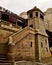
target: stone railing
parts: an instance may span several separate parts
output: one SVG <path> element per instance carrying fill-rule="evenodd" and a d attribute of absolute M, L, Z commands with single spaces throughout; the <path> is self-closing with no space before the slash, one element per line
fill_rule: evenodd
<path fill-rule="evenodd" d="M 14 24 L 7 21 L 2 21 L 4 20 L 0 21 L 0 25 L 3 29 L 4 28 L 11 30 L 18 31 L 20 29 L 21 29 L 23 28 L 19 26 Z"/>
<path fill-rule="evenodd" d="M 19 29 L 12 27 L 10 27 L 6 25 L 1 24 L 1 27 L 7 29 L 15 31 L 18 31 Z"/>
<path fill-rule="evenodd" d="M 31 28 L 27 26 L 28 27 L 26 27 L 23 29 L 17 32 L 10 36 L 12 38 L 12 42 L 15 43 L 22 39 L 23 38 L 28 34 L 30 33 L 35 34 L 34 29 Z"/>

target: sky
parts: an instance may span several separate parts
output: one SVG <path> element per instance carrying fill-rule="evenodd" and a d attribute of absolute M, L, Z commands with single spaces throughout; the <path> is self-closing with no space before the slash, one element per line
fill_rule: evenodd
<path fill-rule="evenodd" d="M 21 12 L 30 10 L 31 9 L 36 6 L 42 10 L 44 12 L 46 10 L 48 9 L 46 8 L 52 8 L 52 0 L 0 0 L 0 6 L 4 7 L 5 8 L 19 15 Z"/>

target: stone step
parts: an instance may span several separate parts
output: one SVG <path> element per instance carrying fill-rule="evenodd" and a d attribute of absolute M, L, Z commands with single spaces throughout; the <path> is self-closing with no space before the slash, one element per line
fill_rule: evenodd
<path fill-rule="evenodd" d="M 0 63 L 0 65 L 13 65 L 10 63 Z"/>
<path fill-rule="evenodd" d="M 7 58 L 7 55 L 5 54 L 0 54 L 0 58 Z"/>
<path fill-rule="evenodd" d="M 4 61 L 8 59 L 6 58 L 0 58 L 0 61 Z"/>
<path fill-rule="evenodd" d="M 4 60 L 0 60 L 0 65 L 13 65 L 12 62 L 7 61 L 9 60 L 2 61 Z"/>
<path fill-rule="evenodd" d="M 7 54 L 8 48 L 6 44 L 4 43 L 0 43 L 0 60 L 5 60 L 7 58 Z"/>

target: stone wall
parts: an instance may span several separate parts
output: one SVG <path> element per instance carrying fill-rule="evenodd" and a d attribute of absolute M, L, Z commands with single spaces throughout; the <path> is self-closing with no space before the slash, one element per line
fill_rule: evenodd
<path fill-rule="evenodd" d="M 52 32 L 52 8 L 48 8 L 45 12 L 45 17 L 44 15 L 45 21 L 46 29 Z"/>
<path fill-rule="evenodd" d="M 35 59 L 35 36 L 33 34 L 29 34 L 26 36 L 21 40 L 17 43 L 16 42 L 16 46 L 14 47 L 16 47 L 16 51 L 15 55 L 17 60 L 31 60 Z"/>

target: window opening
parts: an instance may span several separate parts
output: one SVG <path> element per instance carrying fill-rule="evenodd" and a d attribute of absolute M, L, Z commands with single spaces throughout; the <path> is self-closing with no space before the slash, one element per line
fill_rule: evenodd
<path fill-rule="evenodd" d="M 43 15 L 41 14 L 40 13 L 40 18 L 43 19 L 44 19 Z"/>
<path fill-rule="evenodd" d="M 41 41 L 41 47 L 43 47 L 43 43 Z"/>
<path fill-rule="evenodd" d="M 38 12 L 36 12 L 36 16 L 38 16 Z"/>
<path fill-rule="evenodd" d="M 31 14 L 33 13 L 30 13 L 30 17 L 31 19 L 33 15 Z"/>
<path fill-rule="evenodd" d="M 32 46 L 32 41 L 31 43 L 31 48 Z"/>
<path fill-rule="evenodd" d="M 29 26 L 33 28 L 33 25 L 31 25 Z"/>

